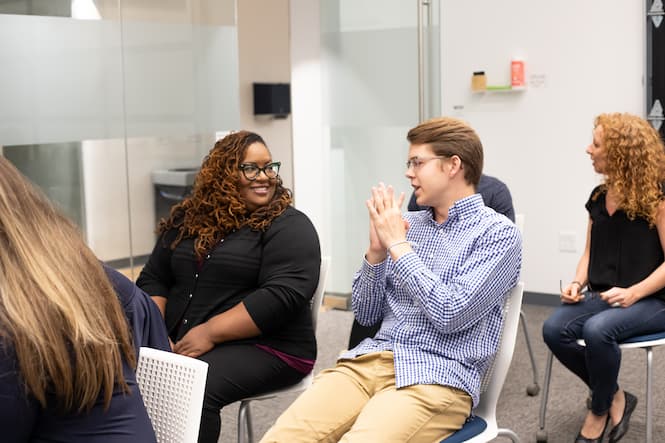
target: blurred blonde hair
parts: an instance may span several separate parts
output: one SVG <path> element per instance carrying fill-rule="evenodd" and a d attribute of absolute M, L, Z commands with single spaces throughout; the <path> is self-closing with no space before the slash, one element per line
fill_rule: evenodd
<path fill-rule="evenodd" d="M 665 179 L 665 148 L 658 132 L 645 119 L 626 113 L 607 113 L 596 116 L 595 127 L 602 126 L 603 142 L 606 153 L 606 161 L 604 189 L 611 190 L 618 200 L 618 207 L 622 209 L 631 220 L 640 217 L 645 218 L 651 226 L 655 225 L 658 209 L 663 197 L 662 186 Z"/>
<path fill-rule="evenodd" d="M 90 410 L 102 393 L 105 406 L 110 404 L 114 386 L 118 385 L 127 392 L 128 388 L 123 375 L 123 357 L 134 367 L 136 362 L 127 321 L 116 294 L 100 262 L 84 243 L 76 227 L 56 210 L 41 193 L 34 187 L 5 159 L 0 156 L 0 341 L 7 343 L 16 353 L 20 373 L 27 390 L 46 408 L 49 398 L 55 398 L 54 407 L 67 412 Z"/>

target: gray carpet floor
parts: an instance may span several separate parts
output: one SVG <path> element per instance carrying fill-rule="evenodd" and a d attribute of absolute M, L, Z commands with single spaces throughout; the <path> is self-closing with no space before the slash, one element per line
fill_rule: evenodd
<path fill-rule="evenodd" d="M 524 332 L 520 326 L 512 363 L 499 402 L 497 415 L 499 427 L 510 428 L 525 442 L 535 442 L 539 424 L 540 395 L 529 397 L 526 392 L 527 386 L 533 383 L 533 372 L 524 339 Z M 582 383 L 555 361 L 553 367 L 547 414 L 546 429 L 549 443 L 573 442 L 586 412 L 585 403 L 587 392 Z M 619 385 L 638 396 L 639 400 L 628 434 L 622 439 L 622 443 L 645 442 L 646 364 L 645 351 L 637 349 L 624 351 Z M 319 356 L 314 373 L 333 365 L 339 352 L 346 347 L 353 315 L 350 311 L 329 310 L 320 313 L 318 333 Z M 653 430 L 654 442 L 665 442 L 665 380 L 663 376 L 665 365 L 665 349 L 654 349 L 654 425 Z M 541 325 L 553 308 L 544 306 L 524 304 L 523 308 L 537 364 L 538 382 L 541 388 L 546 358 L 546 348 L 541 337 Z M 296 395 L 285 395 L 278 398 L 252 403 L 252 414 L 255 437 L 257 442 L 280 413 L 293 401 Z M 238 408 L 234 403 L 222 411 L 222 433 L 219 443 L 236 443 L 236 419 Z M 510 441 L 499 437 L 495 442 Z"/>

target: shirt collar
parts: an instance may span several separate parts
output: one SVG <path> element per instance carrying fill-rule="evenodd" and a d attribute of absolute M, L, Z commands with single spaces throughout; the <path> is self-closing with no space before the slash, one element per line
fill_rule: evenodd
<path fill-rule="evenodd" d="M 477 193 L 461 199 L 454 202 L 453 206 L 451 206 L 448 212 L 448 218 L 443 224 L 456 220 L 469 218 L 477 212 L 481 208 L 485 206 L 481 195 Z M 429 214 L 432 222 L 437 224 L 433 217 L 435 216 L 432 208 L 429 208 Z"/>

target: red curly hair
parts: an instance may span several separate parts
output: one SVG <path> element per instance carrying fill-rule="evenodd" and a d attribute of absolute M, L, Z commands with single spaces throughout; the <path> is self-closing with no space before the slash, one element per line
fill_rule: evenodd
<path fill-rule="evenodd" d="M 169 245 L 172 250 L 185 238 L 194 238 L 194 249 L 198 258 L 203 257 L 222 239 L 231 232 L 245 226 L 258 231 L 265 231 L 276 217 L 283 213 L 292 202 L 291 191 L 284 187 L 280 177 L 276 176 L 277 184 L 274 197 L 268 205 L 250 211 L 240 196 L 238 188 L 240 177 L 240 165 L 249 146 L 257 142 L 266 145 L 263 139 L 257 134 L 247 131 L 233 132 L 217 142 L 204 160 L 195 180 L 191 195 L 173 207 L 168 218 L 162 219 L 156 230 L 160 234 L 175 228 L 178 232 L 176 239 Z"/>
<path fill-rule="evenodd" d="M 606 178 L 600 190 L 610 190 L 619 199 L 618 205 L 632 221 L 638 216 L 647 220 L 651 227 L 655 225 L 658 208 L 664 198 L 662 187 L 665 177 L 665 147 L 657 131 L 644 119 L 627 113 L 600 114 L 595 120 L 595 127 L 602 126 L 603 134 L 603 142 L 606 152 L 607 167 L 605 172 Z"/>

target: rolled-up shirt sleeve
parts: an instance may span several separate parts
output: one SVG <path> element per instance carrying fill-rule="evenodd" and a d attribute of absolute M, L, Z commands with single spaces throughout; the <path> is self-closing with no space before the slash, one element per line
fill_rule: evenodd
<path fill-rule="evenodd" d="M 259 275 L 259 287 L 244 298 L 243 303 L 255 323 L 264 334 L 281 328 L 284 323 L 289 321 L 309 303 L 317 286 L 320 270 L 321 256 L 318 235 L 310 220 L 302 212 L 294 211 L 288 216 L 276 219 L 264 235 L 262 257 Z"/>

